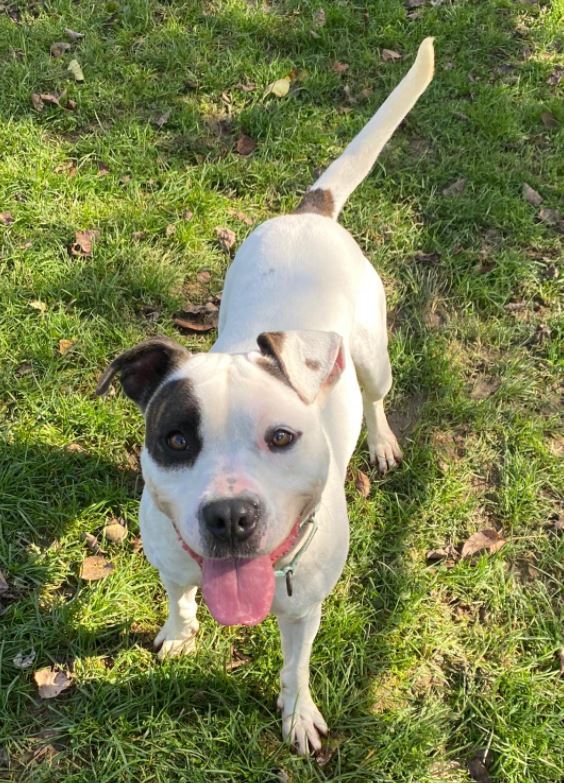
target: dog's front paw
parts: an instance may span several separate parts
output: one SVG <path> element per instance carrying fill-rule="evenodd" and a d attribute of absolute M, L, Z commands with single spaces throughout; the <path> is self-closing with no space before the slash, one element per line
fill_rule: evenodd
<path fill-rule="evenodd" d="M 300 755 L 306 756 L 321 749 L 322 739 L 328 732 L 328 727 L 323 717 L 308 692 L 307 696 L 298 696 L 290 694 L 281 694 L 278 700 L 278 707 L 282 712 L 282 731 L 284 739 L 292 745 Z"/>
<path fill-rule="evenodd" d="M 183 628 L 181 631 L 170 629 L 167 621 L 155 639 L 153 645 L 158 651 L 158 656 L 161 661 L 167 658 L 176 657 L 194 652 L 196 645 L 195 639 L 199 628 L 197 620 L 187 628 Z"/>
<path fill-rule="evenodd" d="M 380 427 L 373 441 L 369 441 L 370 464 L 377 465 L 378 469 L 381 474 L 385 474 L 390 470 L 396 468 L 401 461 L 403 456 L 401 449 L 394 434 L 386 423 L 386 428 Z"/>

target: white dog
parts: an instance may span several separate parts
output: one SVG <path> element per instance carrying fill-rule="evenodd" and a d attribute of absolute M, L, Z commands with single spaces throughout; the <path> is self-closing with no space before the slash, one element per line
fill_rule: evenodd
<path fill-rule="evenodd" d="M 198 629 L 196 591 L 200 585 L 211 614 L 222 624 L 256 624 L 272 611 L 279 620 L 284 660 L 278 704 L 282 711 L 283 735 L 303 754 L 319 749 L 328 727 L 309 694 L 309 662 L 312 644 L 320 623 L 321 603 L 337 582 L 347 556 L 349 536 L 344 486 L 346 469 L 359 435 L 363 410 L 367 425 L 370 456 L 382 472 L 394 467 L 402 454 L 386 420 L 382 401 L 392 384 L 387 348 L 385 294 L 379 277 L 349 233 L 335 221 L 346 199 L 370 171 L 383 146 L 429 84 L 433 74 L 433 42 L 429 37 L 422 42 L 414 65 L 371 120 L 305 196 L 295 213 L 270 220 L 258 227 L 243 244 L 228 272 L 221 308 L 218 339 L 209 354 L 193 354 L 167 338 L 150 339 L 117 357 L 102 376 L 97 393 L 104 393 L 117 373 L 126 394 L 140 406 L 146 419 L 146 438 L 141 460 L 145 486 L 141 504 L 141 530 L 147 559 L 158 569 L 169 598 L 169 617 L 155 641 L 163 657 L 192 651 Z"/>

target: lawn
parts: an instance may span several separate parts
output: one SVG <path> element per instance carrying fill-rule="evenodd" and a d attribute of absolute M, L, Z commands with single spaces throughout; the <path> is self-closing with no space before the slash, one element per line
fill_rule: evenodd
<path fill-rule="evenodd" d="M 0 3 L 0 566 L 0 781 L 35 783 L 365 782 L 400 783 L 545 783 L 563 778 L 561 589 L 562 579 L 562 432 L 558 404 L 562 365 L 559 262 L 562 258 L 564 3 L 527 0 L 283 0 L 279 2 L 139 0 L 10 0 Z M 421 39 L 435 35 L 437 66 L 434 82 L 385 150 L 372 175 L 350 200 L 341 218 L 379 271 L 387 288 L 394 383 L 387 405 L 406 455 L 401 469 L 381 479 L 370 467 L 364 439 L 355 453 L 347 487 L 352 529 L 351 556 L 337 588 L 327 601 L 312 660 L 312 691 L 332 730 L 323 757 L 303 761 L 282 744 L 275 703 L 281 659 L 276 622 L 271 618 L 257 628 L 220 628 L 203 607 L 197 655 L 160 664 L 150 645 L 165 616 L 164 594 L 138 543 L 140 417 L 120 391 L 103 400 L 93 396 L 98 377 L 114 354 L 151 334 L 169 334 L 196 351 L 210 347 L 214 333 L 179 333 L 172 318 L 178 310 L 207 302 L 219 293 L 230 256 L 216 229 L 233 230 L 238 244 L 263 219 L 296 206 L 305 189 L 363 125 L 410 65 Z M 81 561 L 92 554 L 84 534 L 94 535 L 114 570 L 106 579 L 90 582 L 80 578 Z M 72 685 L 50 701 L 39 698 L 33 672 L 52 665 L 68 673 Z M 496 529 L 505 546 L 461 559 L 459 550 L 470 534 Z M 100 531 L 115 517 L 128 524 L 125 540 L 112 544 Z M 291 78 L 289 94 L 278 98 L 267 87 L 285 76 Z M 359 470 L 369 476 L 370 493 L 359 492 Z M 82 68 L 84 82 L 67 70 L 72 59 Z"/>

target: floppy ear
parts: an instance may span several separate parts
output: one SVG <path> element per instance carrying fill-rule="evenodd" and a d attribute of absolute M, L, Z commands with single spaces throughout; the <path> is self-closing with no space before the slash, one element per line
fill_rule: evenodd
<path fill-rule="evenodd" d="M 343 342 L 341 336 L 333 332 L 317 331 L 306 331 L 267 332 L 259 334 L 257 341 L 262 355 L 271 361 L 284 378 L 306 404 L 312 403 L 323 388 L 329 388 L 338 380 L 345 366 Z"/>
<path fill-rule="evenodd" d="M 191 354 L 188 350 L 167 337 L 155 337 L 136 346 L 126 351 L 115 358 L 100 378 L 96 391 L 96 395 L 102 395 L 106 393 L 114 376 L 119 375 L 124 392 L 130 398 L 144 411 L 150 399 L 164 378 L 189 358 Z"/>

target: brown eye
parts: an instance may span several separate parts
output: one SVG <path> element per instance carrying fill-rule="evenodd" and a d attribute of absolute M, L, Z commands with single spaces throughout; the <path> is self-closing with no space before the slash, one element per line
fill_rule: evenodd
<path fill-rule="evenodd" d="M 278 428 L 270 433 L 267 440 L 269 447 L 276 449 L 284 449 L 291 445 L 295 439 L 295 434 L 285 428 Z"/>
<path fill-rule="evenodd" d="M 177 451 L 181 451 L 186 450 L 187 446 L 187 441 L 185 437 L 182 433 L 178 431 L 170 432 L 166 437 L 166 442 L 169 448 Z"/>

